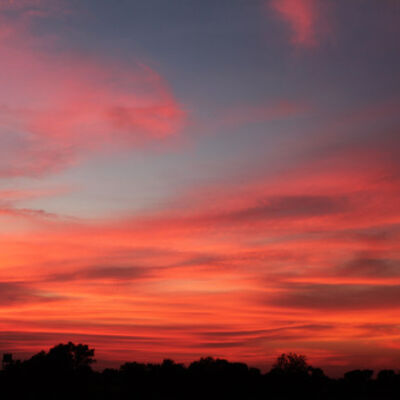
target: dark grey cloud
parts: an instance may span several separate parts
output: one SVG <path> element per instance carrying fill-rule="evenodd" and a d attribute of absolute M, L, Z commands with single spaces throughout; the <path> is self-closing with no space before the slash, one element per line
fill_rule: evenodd
<path fill-rule="evenodd" d="M 102 267 L 98 268 L 92 268 L 82 272 L 79 277 L 87 279 L 113 279 L 117 280 L 124 279 L 136 279 L 142 277 L 146 274 L 144 267 Z"/>
<path fill-rule="evenodd" d="M 326 324 L 299 324 L 301 325 L 287 326 L 282 326 L 275 328 L 268 329 L 248 330 L 231 330 L 211 331 L 201 332 L 199 335 L 203 337 L 211 339 L 226 338 L 243 338 L 260 337 L 264 338 L 275 337 L 275 336 L 280 337 L 284 334 L 290 332 L 296 336 L 301 336 L 310 332 L 321 331 L 332 329 L 332 325 Z"/>
<path fill-rule="evenodd" d="M 218 348 L 222 348 L 241 347 L 247 345 L 247 341 L 220 341 L 218 342 L 205 342 L 197 343 L 194 347 L 201 348 L 211 348 L 209 349 Z"/>
<path fill-rule="evenodd" d="M 91 334 L 64 332 L 59 332 L 37 331 L 33 332 L 27 331 L 2 331 L 0 334 L 0 352 L 3 350 L 8 351 L 14 348 L 22 348 L 26 347 L 26 344 L 33 345 L 41 344 L 46 348 L 61 342 L 69 342 L 67 341 L 90 343 L 115 343 L 115 342 L 128 344 L 132 343 L 137 345 L 154 344 L 164 344 L 169 339 L 160 338 L 155 334 L 151 336 L 135 335 L 123 335 L 101 334 Z"/>
<path fill-rule="evenodd" d="M 337 273 L 338 275 L 343 276 L 379 278 L 392 277 L 400 277 L 400 260 L 394 259 L 390 259 L 378 258 L 365 256 L 361 256 L 350 261 L 344 265 L 338 268 Z"/>
<path fill-rule="evenodd" d="M 287 308 L 299 308 L 321 310 L 341 310 L 345 311 L 375 309 L 391 309 L 400 307 L 400 285 L 379 285 L 313 284 L 294 283 L 283 286 L 281 292 L 277 294 L 265 296 L 263 302 L 270 305 Z"/>
<path fill-rule="evenodd" d="M 176 264 L 179 266 L 189 266 L 210 265 L 221 264 L 221 262 L 226 261 L 228 257 L 218 256 L 220 255 L 204 254 L 199 254 L 188 258 L 185 260 Z"/>
<path fill-rule="evenodd" d="M 136 266 L 126 267 L 115 266 L 115 267 L 108 266 L 102 267 L 92 267 L 68 273 L 55 273 L 44 278 L 45 281 L 52 282 L 63 282 L 84 280 L 93 281 L 99 280 L 124 281 L 130 281 L 142 278 L 149 275 L 149 268 L 140 267 Z"/>
<path fill-rule="evenodd" d="M 53 301 L 61 298 L 52 294 L 41 292 L 31 288 L 26 284 L 10 282 L 0 282 L 0 306 L 11 306 L 15 304 L 26 303 L 31 303 L 47 301 Z"/>
<path fill-rule="evenodd" d="M 289 326 L 283 326 L 271 329 L 242 331 L 238 330 L 213 331 L 201 332 L 195 335 L 198 337 L 205 340 L 196 345 L 196 347 L 213 348 L 222 348 L 237 347 L 241 346 L 246 347 L 257 347 L 266 342 L 279 342 L 283 340 L 301 340 L 305 338 L 307 339 L 314 336 L 318 332 L 323 332 L 332 329 L 332 325 L 326 324 L 299 324 L 301 325 Z"/>
<path fill-rule="evenodd" d="M 367 324 L 362 324 L 355 326 L 364 331 L 359 336 L 364 338 L 366 334 L 370 337 L 372 336 L 391 335 L 389 336 L 396 335 L 400 334 L 400 323 L 365 323 Z"/>
<path fill-rule="evenodd" d="M 302 218 L 319 216 L 337 214 L 349 210 L 350 203 L 346 197 L 342 197 L 311 195 L 300 195 L 298 196 L 278 196 L 268 198 L 256 206 L 215 216 L 213 219 L 218 222 L 242 222 L 256 220 L 294 218 Z"/>
<path fill-rule="evenodd" d="M 48 218 L 57 218 L 58 216 L 57 214 L 46 212 L 45 210 L 37 209 L 17 208 L 10 205 L 0 203 L 0 217 L 3 215 L 8 216 L 17 217 Z"/>

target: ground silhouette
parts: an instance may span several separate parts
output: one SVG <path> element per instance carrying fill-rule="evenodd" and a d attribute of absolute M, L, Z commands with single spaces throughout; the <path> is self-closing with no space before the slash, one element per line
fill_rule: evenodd
<path fill-rule="evenodd" d="M 343 378 L 333 379 L 325 375 L 322 369 L 309 365 L 305 356 L 293 353 L 283 354 L 278 357 L 269 372 L 262 374 L 259 369 L 249 367 L 245 364 L 211 357 L 202 358 L 186 366 L 166 358 L 161 364 L 130 362 L 121 365 L 118 370 L 108 368 L 101 371 L 92 370 L 95 351 L 87 345 L 70 343 L 53 346 L 49 351 L 42 351 L 23 361 L 15 360 L 11 353 L 4 353 L 0 375 L 0 397 L 7 399 L 61 400 L 66 399 L 172 399 L 182 400 L 215 399 L 316 399 L 354 399 L 400 399 L 400 373 L 392 370 L 383 370 L 378 372 L 375 378 L 372 370 L 355 370 L 344 373 Z"/>

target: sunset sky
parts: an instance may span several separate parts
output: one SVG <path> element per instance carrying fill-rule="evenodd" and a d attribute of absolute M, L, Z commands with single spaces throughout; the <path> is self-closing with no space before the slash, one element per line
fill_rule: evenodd
<path fill-rule="evenodd" d="M 280 353 L 291 351 L 307 355 L 310 362 L 334 375 L 353 368 L 400 368 L 400 1 L 389 0 L 0 0 L 0 349 L 24 358 L 63 341 L 87 343 L 96 349 L 97 367 L 116 366 L 126 361 L 158 362 L 167 357 L 183 363 L 205 356 L 221 357 L 266 369 Z"/>

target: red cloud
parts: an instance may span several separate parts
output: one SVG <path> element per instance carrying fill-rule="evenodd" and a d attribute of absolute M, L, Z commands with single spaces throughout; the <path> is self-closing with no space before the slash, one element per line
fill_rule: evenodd
<path fill-rule="evenodd" d="M 206 188 L 209 202 L 202 202 L 201 193 L 181 199 L 179 210 L 167 208 L 149 217 L 94 223 L 49 219 L 34 231 L 0 236 L 0 262 L 2 266 L 0 277 L 18 301 L 3 306 L 0 332 L 13 331 L 12 338 L 39 332 L 37 339 L 42 345 L 58 338 L 80 338 L 109 351 L 118 348 L 130 357 L 155 360 L 165 354 L 183 361 L 205 352 L 258 364 L 280 349 L 314 347 L 322 351 L 321 365 L 334 363 L 327 355 L 330 351 L 340 351 L 345 344 L 368 354 L 361 340 L 371 336 L 361 326 L 374 323 L 390 325 L 398 324 L 399 285 L 395 282 L 399 245 L 398 181 L 380 181 L 371 170 L 354 171 L 344 164 L 339 172 L 320 162 L 309 168 L 297 168 L 289 173 L 250 184 L 233 192 L 223 187 L 217 196 L 213 188 Z M 378 227 L 386 233 L 385 239 L 373 244 L 386 256 L 385 261 L 362 257 L 352 262 L 361 249 L 371 245 L 358 234 L 350 240 L 346 231 L 368 232 Z M 391 331 L 376 331 L 374 340 L 393 349 Z M 51 303 L 33 298 L 19 298 L 21 284 L 32 293 L 58 300 Z M 14 347 L 19 350 L 34 351 L 25 336 Z M 20 193 L 4 193 L 4 198 L 13 199 L 21 197 Z M 344 160 L 341 154 L 334 164 Z M 338 282 L 338 274 L 347 280 Z M 389 356 L 387 365 L 395 365 Z"/>
<path fill-rule="evenodd" d="M 271 0 L 270 5 L 280 16 L 284 20 L 289 24 L 292 31 L 292 35 L 291 40 L 294 45 L 310 47 L 317 44 L 316 31 L 315 33 L 317 18 L 318 20 L 316 1 L 318 0 Z"/>

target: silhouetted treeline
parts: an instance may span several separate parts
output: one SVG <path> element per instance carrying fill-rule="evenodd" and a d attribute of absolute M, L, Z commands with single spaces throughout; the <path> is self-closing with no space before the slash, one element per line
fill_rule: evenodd
<path fill-rule="evenodd" d="M 327 377 L 321 369 L 310 366 L 304 356 L 292 353 L 280 355 L 270 371 L 262 375 L 259 369 L 249 367 L 245 364 L 209 357 L 194 361 L 188 367 L 168 359 L 159 364 L 145 364 L 134 362 L 125 363 L 118 369 L 106 369 L 101 372 L 93 370 L 94 350 L 85 345 L 69 343 L 56 345 L 47 352 L 43 351 L 24 361 L 14 360 L 12 354 L 3 354 L 3 362 L 0 374 L 0 398 L 9 399 L 144 399 L 183 399 L 187 400 L 208 399 L 336 399 L 380 399 L 400 399 L 400 373 L 392 370 L 379 371 L 375 377 L 372 370 L 356 370 L 345 373 L 342 379 L 334 379 Z"/>

